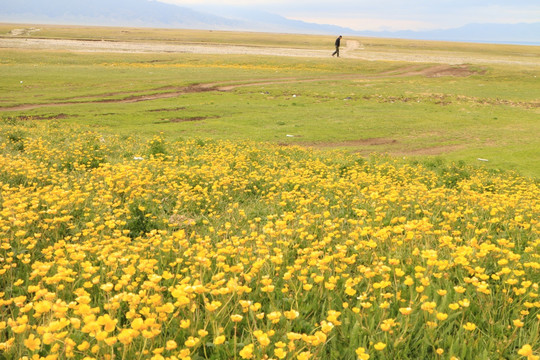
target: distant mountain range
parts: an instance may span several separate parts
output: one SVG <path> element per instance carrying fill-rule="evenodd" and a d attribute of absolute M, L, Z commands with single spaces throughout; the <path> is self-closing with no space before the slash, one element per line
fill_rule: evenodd
<path fill-rule="evenodd" d="M 14 1 L 0 0 L 0 21 L 7 22 L 61 24 L 122 26 L 222 30 L 291 33 L 346 35 L 434 40 L 507 43 L 540 45 L 540 23 L 504 24 L 471 24 L 458 28 L 427 31 L 359 31 L 337 26 L 311 23 L 290 19 L 277 15 L 246 8 L 225 6 L 195 9 L 148 0 L 22 0 Z"/>

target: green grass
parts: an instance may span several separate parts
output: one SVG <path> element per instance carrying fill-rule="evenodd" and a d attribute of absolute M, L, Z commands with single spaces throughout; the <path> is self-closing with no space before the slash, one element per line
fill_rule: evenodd
<path fill-rule="evenodd" d="M 437 77 L 396 75 L 412 65 L 428 68 L 431 64 L 349 59 L 294 58 L 262 56 L 174 54 L 127 54 L 77 53 L 65 51 L 4 50 L 0 65 L 0 117 L 4 119 L 55 119 L 99 127 L 100 131 L 128 135 L 135 133 L 148 138 L 161 133 L 168 139 L 202 138 L 268 141 L 283 144 L 295 144 L 325 148 L 343 148 L 366 155 L 375 152 L 422 160 L 433 157 L 507 170 L 515 170 L 524 175 L 538 177 L 540 173 L 539 106 L 540 90 L 538 83 L 540 68 L 530 65 L 478 64 L 468 66 L 473 74 L 466 77 L 445 76 Z M 257 45 L 316 48 L 326 46 L 329 38 L 303 35 L 287 36 L 246 33 L 48 26 L 31 36 L 66 38 L 104 38 L 131 41 L 168 41 Z M 494 58 L 499 54 L 525 60 L 536 57 L 539 48 L 448 43 L 424 42 L 372 39 L 361 39 L 363 45 L 389 52 L 442 52 Z M 253 83 L 226 91 L 214 91 L 180 94 L 174 97 L 130 103 L 116 103 L 111 101 L 142 95 L 149 95 L 177 91 L 188 85 L 205 84 Z M 22 104 L 51 104 L 63 104 L 22 110 L 5 109 Z M 7 34 L 14 25 L 0 25 L 0 34 Z M 478 158 L 490 160 L 481 163 Z"/>
<path fill-rule="evenodd" d="M 40 356 L 142 359 L 159 355 L 186 358 L 186 350 L 193 359 L 240 359 L 253 345 L 253 358 L 275 358 L 290 336 L 301 336 L 288 351 L 286 359 L 306 359 L 357 359 L 363 347 L 372 359 L 522 359 L 528 353 L 538 354 L 538 217 L 538 181 L 517 176 L 509 170 L 539 178 L 538 67 L 477 64 L 468 66 L 469 77 L 405 75 L 411 69 L 434 69 L 433 64 L 332 59 L 166 54 L 113 54 L 3 50 L 0 66 L 0 290 L 0 359 Z M 417 51 L 470 52 L 471 56 L 496 56 L 497 46 L 455 45 L 445 51 L 432 42 Z M 96 37 L 119 29 L 50 27 L 67 37 Z M 219 42 L 263 42 L 267 35 L 212 33 Z M 380 40 L 380 48 L 410 52 L 418 43 Z M 141 29 L 137 36 L 150 41 L 184 33 Z M 196 84 L 248 85 L 195 92 Z M 121 102 L 136 96 L 157 96 L 170 93 L 175 96 L 137 102 Z M 264 346 L 259 330 L 267 332 L 272 341 Z M 301 39 L 275 36 L 275 44 Z M 345 151 L 319 151 L 308 148 L 341 149 Z"/>

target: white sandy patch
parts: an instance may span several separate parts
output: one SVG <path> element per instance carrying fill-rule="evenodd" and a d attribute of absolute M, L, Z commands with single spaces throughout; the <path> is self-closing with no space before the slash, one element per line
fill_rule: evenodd
<path fill-rule="evenodd" d="M 282 48 L 255 46 L 220 45 L 212 44 L 175 44 L 113 41 L 70 40 L 60 39 L 18 38 L 5 38 L 0 38 L 0 48 L 48 50 L 59 50 L 79 52 L 137 53 L 186 53 L 195 54 L 242 55 L 250 55 L 327 58 L 331 61 L 341 61 L 331 57 L 332 49 L 324 50 L 319 50 L 292 48 Z M 431 54 L 420 51 L 416 53 L 397 50 L 393 52 L 369 50 L 362 47 L 357 40 L 347 40 L 341 54 L 343 58 L 377 61 L 398 61 L 447 64 L 453 65 L 462 64 L 507 64 L 540 66 L 540 58 L 533 58 L 528 61 L 502 57 L 498 58 L 486 57 L 458 56 L 454 54 Z"/>

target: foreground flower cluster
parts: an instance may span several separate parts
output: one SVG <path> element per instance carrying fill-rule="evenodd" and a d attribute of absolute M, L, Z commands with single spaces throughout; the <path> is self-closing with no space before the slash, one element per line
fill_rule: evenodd
<path fill-rule="evenodd" d="M 539 188 L 536 182 L 510 174 L 497 174 L 456 165 L 429 166 L 402 164 L 383 158 L 368 160 L 344 153 L 321 153 L 295 147 L 286 148 L 265 144 L 206 141 L 166 142 L 160 136 L 145 142 L 41 122 L 20 124 L 5 122 L 0 125 L 0 354 L 9 359 L 494 359 L 539 359 L 540 327 Z"/>

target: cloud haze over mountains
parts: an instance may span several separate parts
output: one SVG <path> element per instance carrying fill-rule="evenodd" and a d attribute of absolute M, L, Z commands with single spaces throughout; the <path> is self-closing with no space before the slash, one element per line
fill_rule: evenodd
<path fill-rule="evenodd" d="M 173 28 L 270 32 L 317 34 L 332 34 L 419 39 L 482 42 L 497 42 L 531 44 L 540 44 L 540 22 L 527 24 L 471 24 L 455 29 L 420 31 L 357 31 L 344 27 L 312 23 L 288 19 L 282 16 L 258 10 L 253 7 L 236 7 L 223 5 L 204 8 L 196 7 L 199 11 L 195 10 L 191 7 L 179 6 L 155 1 L 143 0 L 23 0 L 12 1 L 0 0 L 0 21 L 7 22 L 61 24 Z"/>

